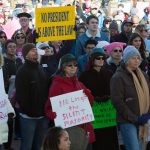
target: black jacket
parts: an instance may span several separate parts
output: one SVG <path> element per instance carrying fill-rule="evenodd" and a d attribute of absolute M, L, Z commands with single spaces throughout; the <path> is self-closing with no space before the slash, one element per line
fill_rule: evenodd
<path fill-rule="evenodd" d="M 82 73 L 79 79 L 85 86 L 91 90 L 92 94 L 95 98 L 95 101 L 97 98 L 97 102 L 99 99 L 99 101 L 103 101 L 106 99 L 103 99 L 106 95 L 107 97 L 105 98 L 108 99 L 110 95 L 110 81 L 112 74 L 112 73 L 104 68 L 101 69 L 100 72 L 98 72 L 95 70 L 91 68 L 91 69 Z"/>
<path fill-rule="evenodd" d="M 16 73 L 19 68 L 22 64 L 22 60 L 19 58 L 10 59 L 6 57 L 4 57 L 4 62 L 3 71 L 4 79 L 5 89 L 6 93 L 8 93 L 9 85 L 9 80 L 11 76 L 12 75 L 16 75 Z"/>
<path fill-rule="evenodd" d="M 39 64 L 38 63 L 34 63 L 26 60 L 24 65 L 19 69 L 17 74 L 16 77 L 16 99 L 20 106 L 20 110 L 22 113 L 27 115 L 31 117 L 37 117 L 44 116 L 44 106 L 47 99 L 48 89 L 46 76 L 43 70 Z"/>

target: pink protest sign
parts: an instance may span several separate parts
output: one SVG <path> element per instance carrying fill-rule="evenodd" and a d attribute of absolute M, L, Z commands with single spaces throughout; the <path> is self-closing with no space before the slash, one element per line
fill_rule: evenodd
<path fill-rule="evenodd" d="M 55 120 L 54 119 L 55 125 L 56 126 L 60 126 L 64 128 L 67 128 L 81 124 L 89 122 L 94 121 L 94 116 L 92 111 L 91 106 L 87 97 L 83 92 L 83 90 L 79 90 L 79 91 L 72 92 L 65 94 L 49 98 L 51 99 L 52 110 L 57 113 L 57 116 Z"/>

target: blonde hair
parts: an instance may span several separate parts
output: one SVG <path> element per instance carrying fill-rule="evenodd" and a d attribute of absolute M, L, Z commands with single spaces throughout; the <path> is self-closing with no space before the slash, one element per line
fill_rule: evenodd
<path fill-rule="evenodd" d="M 1 52 L 0 55 L 0 69 L 2 67 L 4 62 L 3 61 L 3 56 Z"/>

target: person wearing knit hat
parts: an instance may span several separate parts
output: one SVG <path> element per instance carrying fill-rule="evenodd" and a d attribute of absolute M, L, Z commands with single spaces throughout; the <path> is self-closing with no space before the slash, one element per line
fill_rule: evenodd
<path fill-rule="evenodd" d="M 112 43 L 111 43 L 108 45 L 103 48 L 105 48 L 108 55 L 111 56 L 112 53 L 115 48 L 118 47 L 123 51 L 123 47 L 126 46 L 126 43 L 118 42 L 114 42 Z"/>
<path fill-rule="evenodd" d="M 110 23 L 109 29 L 110 33 L 110 42 L 113 42 L 114 40 L 114 36 L 118 34 L 119 34 L 119 30 L 117 22 L 114 20 Z"/>
<path fill-rule="evenodd" d="M 75 62 L 77 65 L 77 61 L 75 56 L 69 53 L 61 57 L 60 62 L 59 60 L 58 70 L 61 70 L 61 72 L 63 68 L 70 62 Z"/>
<path fill-rule="evenodd" d="M 122 137 L 123 142 L 125 146 L 125 149 L 130 150 L 142 150 L 146 149 L 147 144 L 148 130 L 148 121 L 150 118 L 150 98 L 149 79 L 146 73 L 141 70 L 139 66 L 141 62 L 141 57 L 139 51 L 133 46 L 128 45 L 125 49 L 123 53 L 123 64 L 122 62 L 111 79 L 110 87 L 111 95 L 111 99 L 114 106 L 116 110 L 117 116 L 116 120 L 120 130 Z"/>
<path fill-rule="evenodd" d="M 88 68 L 83 72 L 81 74 L 79 78 L 79 79 L 83 84 L 89 88 L 94 96 L 94 104 L 95 104 L 93 108 L 97 107 L 97 108 L 108 103 L 110 96 L 109 85 L 110 87 L 110 81 L 112 74 L 109 70 L 104 67 L 105 59 L 104 49 L 96 48 L 92 51 L 91 55 Z M 102 123 L 98 122 L 99 118 L 95 115 L 95 126 L 97 123 L 97 127 L 94 131 L 96 136 L 96 140 L 93 144 L 93 150 L 100 150 L 98 149 L 105 150 L 118 150 L 118 146 L 119 148 L 117 141 L 117 132 L 116 127 L 105 127 L 97 128 L 99 127 L 98 124 L 100 125 Z M 106 109 L 103 113 L 109 113 Z"/>
<path fill-rule="evenodd" d="M 103 60 L 107 57 L 105 57 L 105 53 L 103 48 L 94 48 L 92 51 L 90 58 L 92 61 L 93 62 L 95 58 L 100 56 L 104 59 Z"/>
<path fill-rule="evenodd" d="M 85 94 L 85 96 L 87 96 L 89 102 L 91 105 L 93 101 L 93 97 L 90 91 L 78 80 L 77 76 L 78 66 L 75 56 L 71 54 L 67 54 L 63 56 L 62 56 L 60 60 L 59 66 L 58 68 L 59 72 L 53 76 L 52 83 L 50 87 L 48 97 L 45 108 L 46 115 L 50 120 L 54 121 L 55 117 L 56 119 L 60 116 L 61 116 L 60 110 L 56 110 L 56 112 L 53 111 L 51 105 L 51 97 L 60 95 L 65 94 L 67 94 L 71 92 L 76 92 L 80 90 L 82 90 L 81 92 Z M 92 144 L 95 140 L 94 130 L 91 123 L 86 123 L 79 125 L 74 125 L 76 126 L 72 127 L 66 129 L 69 134 L 70 140 L 72 144 L 71 143 L 70 149 L 73 150 L 82 150 L 86 149 L 87 145 L 90 144 L 91 144 L 92 147 Z M 85 132 L 85 130 L 84 126 L 86 126 L 86 132 L 88 132 L 89 132 L 89 137 L 87 138 L 85 134 L 82 137 L 81 134 L 82 134 L 80 131 L 81 131 Z M 79 133 L 78 135 L 72 133 L 74 129 L 78 131 L 79 129 Z M 66 107 L 66 112 L 70 112 L 70 108 L 68 107 Z M 80 140 L 76 140 L 78 137 L 82 139 Z M 73 97 L 75 96 L 74 94 Z"/>
<path fill-rule="evenodd" d="M 124 50 L 122 59 L 125 64 L 128 63 L 128 60 L 133 57 L 138 56 L 138 57 L 141 61 L 141 56 L 138 50 L 138 48 L 137 50 L 134 46 L 128 45 L 130 46 L 127 46 Z"/>
<path fill-rule="evenodd" d="M 98 45 L 97 43 L 96 48 L 103 48 L 111 43 L 107 42 L 108 41 L 98 41 Z"/>
<path fill-rule="evenodd" d="M 21 112 L 19 115 L 20 126 L 21 132 L 21 142 L 20 149 L 23 150 L 31 150 L 33 146 L 37 150 L 41 149 L 42 144 L 42 140 L 48 128 L 48 122 L 45 116 L 44 108 L 47 98 L 48 92 L 49 82 L 45 73 L 43 69 L 40 65 L 38 61 L 38 55 L 37 50 L 34 44 L 32 43 L 26 43 L 23 47 L 22 49 L 22 53 L 25 61 L 18 71 L 16 77 L 16 100 L 19 105 L 19 111 Z M 38 136 L 33 136 L 36 135 Z M 38 142 L 33 142 L 36 141 Z"/>
<path fill-rule="evenodd" d="M 106 68 L 110 70 L 110 71 L 114 73 L 119 65 L 120 65 L 121 59 L 122 58 L 123 46 L 127 45 L 125 44 L 127 43 L 118 42 L 114 42 L 112 43 L 108 44 L 110 45 L 105 46 L 106 54 L 109 56 L 106 61 L 105 66 Z"/>
<path fill-rule="evenodd" d="M 22 50 L 22 54 L 25 60 L 26 59 L 27 59 L 34 62 L 37 62 L 38 58 L 37 50 L 35 44 L 31 43 L 27 43 L 23 46 Z"/>

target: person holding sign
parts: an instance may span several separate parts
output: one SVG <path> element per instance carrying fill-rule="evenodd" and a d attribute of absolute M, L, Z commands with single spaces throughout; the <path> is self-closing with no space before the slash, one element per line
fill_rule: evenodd
<path fill-rule="evenodd" d="M 45 108 L 46 113 L 47 117 L 51 120 L 54 120 L 57 116 L 57 114 L 59 111 L 56 113 L 57 112 L 52 112 L 51 104 L 50 101 L 51 97 L 52 97 L 68 93 L 80 90 L 84 90 L 83 91 L 88 98 L 91 105 L 92 105 L 93 101 L 93 97 L 89 90 L 80 82 L 78 81 L 77 76 L 78 66 L 76 58 L 71 54 L 67 54 L 63 56 L 62 56 L 59 63 L 58 70 L 52 80 L 52 84 L 49 90 L 49 95 Z M 92 123 L 86 123 L 77 126 L 82 133 L 84 132 L 84 139 L 81 139 L 80 135 L 73 135 L 73 138 L 69 132 L 69 134 L 71 142 L 71 150 L 79 150 L 80 145 L 82 145 L 86 148 L 82 148 L 81 150 L 87 150 L 85 149 L 91 150 L 91 144 L 95 141 L 95 137 L 93 128 L 91 124 Z M 83 141 L 87 138 L 88 135 L 88 141 L 87 141 L 85 145 L 83 145 Z M 89 143 L 88 147 L 87 148 L 87 143 Z M 62 104 L 65 105 L 65 104 L 66 103 Z M 67 128 L 66 130 L 68 130 Z M 73 139 L 75 140 L 72 140 Z M 77 140 L 78 139 L 80 140 Z"/>
<path fill-rule="evenodd" d="M 110 79 L 112 75 L 112 73 L 104 67 L 103 68 L 104 62 L 106 57 L 104 53 L 104 49 L 100 48 L 94 48 L 92 51 L 89 61 L 89 68 L 88 70 L 83 72 L 80 76 L 79 79 L 85 86 L 89 88 L 94 96 L 94 102 L 95 100 L 93 107 L 93 112 L 95 116 L 95 121 L 93 122 L 95 134 L 96 136 L 96 140 L 93 144 L 93 149 L 96 150 L 118 150 L 119 148 L 117 141 L 118 141 L 117 136 L 117 131 L 115 125 L 113 128 L 109 121 L 112 118 L 108 118 L 107 120 L 106 114 L 110 116 L 109 112 L 103 108 L 101 106 L 108 105 L 108 101 L 110 98 L 110 89 L 109 85 L 110 83 Z M 100 125 L 105 121 L 105 126 Z M 94 109 L 96 106 L 98 110 L 94 111 Z M 105 111 L 104 113 L 101 111 Z M 104 115 L 105 113 L 105 116 L 101 116 Z M 111 107 L 106 107 L 109 108 Z M 97 113 L 95 112 L 98 111 Z"/>
<path fill-rule="evenodd" d="M 126 150 L 144 150 L 146 146 L 148 133 L 148 127 L 147 123 L 150 118 L 150 103 L 149 82 L 148 77 L 144 72 L 143 73 L 139 67 L 139 66 L 141 62 L 141 56 L 138 50 L 133 46 L 128 46 L 124 49 L 123 56 L 123 61 L 121 65 L 113 76 L 111 80 L 110 87 L 112 102 L 117 111 L 117 122 L 120 129 L 123 140 L 124 145 Z"/>
<path fill-rule="evenodd" d="M 1 53 L 0 54 L 0 150 L 2 149 L 2 144 L 7 142 L 8 140 L 8 125 L 7 123 L 8 121 L 13 119 L 15 115 L 15 113 L 13 107 L 11 105 L 9 99 L 8 101 L 8 97 L 5 92 L 4 84 L 3 73 L 2 69 L 3 61 L 3 57 Z"/>

